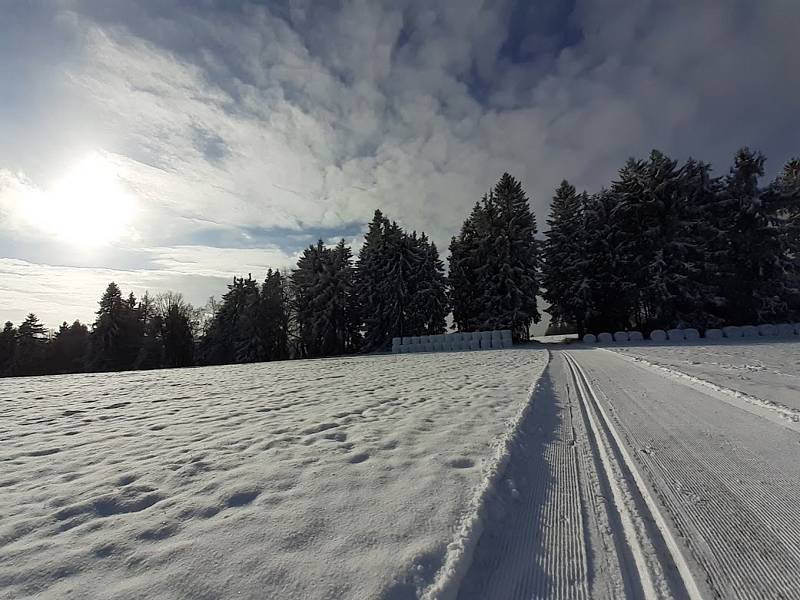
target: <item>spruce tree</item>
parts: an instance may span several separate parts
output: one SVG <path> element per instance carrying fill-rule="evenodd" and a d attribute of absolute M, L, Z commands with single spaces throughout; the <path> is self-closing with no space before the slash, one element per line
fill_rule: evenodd
<path fill-rule="evenodd" d="M 89 349 L 89 339 L 90 335 L 87 326 L 76 320 L 70 326 L 64 321 L 49 344 L 48 359 L 48 372 L 58 374 L 83 372 Z"/>
<path fill-rule="evenodd" d="M 16 353 L 17 341 L 17 332 L 12 322 L 7 321 L 0 335 L 0 377 L 13 375 L 13 367 Z"/>
<path fill-rule="evenodd" d="M 759 178 L 763 176 L 765 159 L 761 153 L 742 148 L 736 154 L 734 163 L 726 180 L 723 194 L 727 216 L 723 222 L 728 241 L 726 261 L 723 266 L 726 277 L 724 284 L 727 301 L 727 321 L 733 323 L 765 323 L 783 319 L 788 312 L 787 295 L 786 258 L 782 252 L 780 231 L 773 224 L 772 215 L 759 187 Z"/>
<path fill-rule="evenodd" d="M 259 324 L 262 329 L 262 337 L 265 341 L 265 360 L 283 360 L 289 357 L 289 322 L 287 289 L 282 274 L 277 270 L 269 269 L 261 288 Z"/>
<path fill-rule="evenodd" d="M 12 371 L 14 375 L 23 376 L 40 375 L 45 373 L 45 363 L 47 347 L 47 334 L 45 329 L 34 313 L 30 313 L 20 325 L 17 331 L 17 340 L 16 349 Z"/>
<path fill-rule="evenodd" d="M 794 158 L 786 163 L 782 171 L 770 185 L 763 195 L 771 225 L 776 231 L 780 246 L 780 260 L 779 267 L 783 272 L 785 295 L 788 311 L 785 320 L 800 321 L 800 159 Z"/>
<path fill-rule="evenodd" d="M 563 180 L 552 199 L 550 217 L 547 222 L 549 227 L 543 249 L 542 282 L 543 296 L 551 305 L 546 310 L 551 316 L 551 323 L 556 326 L 561 325 L 574 325 L 581 337 L 585 331 L 586 309 L 582 301 L 581 288 L 583 277 L 581 265 L 583 234 L 583 215 L 584 199 L 577 192 L 574 186 Z"/>
<path fill-rule="evenodd" d="M 460 328 L 470 330 L 510 329 L 515 340 L 527 339 L 530 325 L 539 321 L 540 317 L 537 308 L 540 264 L 536 222 L 521 184 L 505 172 L 490 194 L 477 205 L 463 226 L 460 236 L 451 242 L 450 279 L 455 321 Z"/>

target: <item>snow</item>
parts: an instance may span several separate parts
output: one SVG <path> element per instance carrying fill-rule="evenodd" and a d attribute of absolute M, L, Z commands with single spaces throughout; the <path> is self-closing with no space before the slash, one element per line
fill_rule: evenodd
<path fill-rule="evenodd" d="M 642 358 L 652 363 L 669 368 L 734 391 L 768 402 L 772 402 L 784 406 L 793 411 L 800 411 L 800 339 L 783 339 L 779 338 L 747 340 L 736 340 L 716 341 L 686 345 L 620 347 L 613 350 L 626 355 Z"/>
<path fill-rule="evenodd" d="M 530 389 L 546 365 L 548 353 L 531 348 L 487 352 L 395 355 L 165 371 L 83 375 L 5 380 L 0 388 L 0 598 L 282 598 L 413 598 L 428 589 L 454 588 L 480 532 L 482 508 L 502 470 L 510 437 L 527 409 Z"/>

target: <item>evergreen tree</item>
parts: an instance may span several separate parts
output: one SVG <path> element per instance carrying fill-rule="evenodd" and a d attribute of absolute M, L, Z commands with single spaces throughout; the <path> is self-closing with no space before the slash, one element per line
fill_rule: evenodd
<path fill-rule="evenodd" d="M 17 343 L 17 332 L 13 325 L 10 321 L 5 323 L 4 327 L 0 335 L 0 377 L 13 375 L 13 367 L 15 359 Z"/>
<path fill-rule="evenodd" d="M 50 343 L 47 364 L 47 372 L 59 374 L 80 372 L 83 370 L 89 349 L 89 329 L 77 319 L 70 326 L 64 321 Z"/>
<path fill-rule="evenodd" d="M 123 299 L 120 288 L 112 281 L 107 287 L 99 303 L 99 307 L 90 338 L 89 369 L 100 371 L 115 371 L 135 369 L 144 337 L 143 325 L 135 296 L 131 293 L 127 299 Z"/>
<path fill-rule="evenodd" d="M 727 257 L 722 267 L 726 279 L 723 283 L 727 300 L 726 320 L 731 323 L 764 323 L 782 319 L 788 314 L 787 258 L 782 251 L 780 230 L 774 226 L 769 203 L 764 201 L 758 182 L 764 171 L 765 158 L 759 153 L 742 147 L 737 153 L 723 190 L 724 205 L 727 212 L 723 225 L 727 240 Z"/>
<path fill-rule="evenodd" d="M 576 188 L 564 180 L 556 191 L 551 204 L 550 217 L 547 221 L 549 228 L 543 250 L 542 280 L 543 296 L 550 304 L 547 311 L 551 316 L 551 327 L 562 325 L 574 324 L 581 337 L 585 330 L 586 311 L 581 292 L 581 286 L 584 275 L 580 268 L 583 251 L 583 211 L 585 199 L 577 193 Z"/>
<path fill-rule="evenodd" d="M 537 308 L 537 296 L 539 292 L 539 248 L 535 237 L 537 230 L 535 218 L 530 210 L 529 203 L 520 183 L 506 172 L 488 196 L 476 207 L 462 228 L 461 235 L 451 242 L 450 277 L 455 321 L 459 328 L 473 330 L 511 329 L 515 340 L 527 339 L 530 325 L 539 321 L 540 317 Z"/>
<path fill-rule="evenodd" d="M 292 275 L 297 317 L 304 355 L 309 357 L 341 354 L 354 351 L 358 348 L 360 335 L 357 326 L 357 302 L 353 289 L 352 253 L 342 240 L 334 249 L 326 248 L 321 241 L 306 249 L 300 258 Z"/>
<path fill-rule="evenodd" d="M 17 331 L 17 342 L 14 363 L 12 369 L 14 375 L 23 376 L 40 375 L 45 373 L 45 362 L 47 347 L 47 332 L 34 313 L 30 313 L 20 325 Z"/>
<path fill-rule="evenodd" d="M 785 164 L 782 171 L 763 194 L 771 225 L 775 229 L 779 239 L 781 258 L 781 267 L 784 272 L 786 300 L 788 311 L 785 319 L 795 321 L 800 320 L 800 159 L 794 158 Z"/>
<path fill-rule="evenodd" d="M 585 198 L 583 204 L 583 232 L 581 236 L 583 251 L 578 267 L 583 279 L 578 286 L 580 301 L 585 310 L 586 327 L 588 331 L 612 331 L 628 328 L 633 310 L 632 297 L 630 293 L 621 293 L 625 288 L 625 284 L 621 277 L 620 261 L 618 256 L 619 236 L 613 216 L 617 198 L 605 188 L 597 194 Z"/>
<path fill-rule="evenodd" d="M 265 360 L 283 360 L 289 357 L 289 322 L 287 289 L 284 278 L 278 270 L 269 269 L 261 289 L 261 298 L 259 322 L 262 328 L 262 336 L 266 343 L 265 354 Z"/>

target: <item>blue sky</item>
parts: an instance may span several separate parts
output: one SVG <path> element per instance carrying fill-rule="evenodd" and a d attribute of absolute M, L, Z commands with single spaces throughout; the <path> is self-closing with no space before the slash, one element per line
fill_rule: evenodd
<path fill-rule="evenodd" d="M 78 317 L 90 322 L 100 294 L 109 279 L 137 293 L 178 289 L 197 305 L 222 292 L 233 273 L 262 276 L 267 267 L 290 267 L 303 247 L 320 237 L 327 241 L 342 237 L 356 244 L 375 207 L 409 228 L 429 232 L 442 251 L 473 203 L 507 170 L 522 180 L 542 225 L 552 191 L 563 177 L 592 192 L 608 182 L 629 155 L 643 156 L 654 146 L 682 160 L 690 155 L 711 161 L 719 174 L 725 171 L 736 148 L 746 144 L 766 152 L 770 174 L 798 151 L 796 106 L 800 106 L 800 54 L 795 50 L 800 4 L 792 0 L 632 1 L 428 1 L 268 2 L 153 0 L 49 0 L 17 2 L 0 2 L 0 260 L 0 319 L 18 321 L 33 310 L 50 326 Z"/>

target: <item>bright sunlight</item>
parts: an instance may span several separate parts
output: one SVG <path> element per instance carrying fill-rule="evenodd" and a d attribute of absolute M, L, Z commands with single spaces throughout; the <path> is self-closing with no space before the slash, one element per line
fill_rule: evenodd
<path fill-rule="evenodd" d="M 20 208 L 22 215 L 33 225 L 40 228 L 62 240 L 78 245 L 90 247 L 101 246 L 119 239 L 127 234 L 137 208 L 135 198 L 124 189 L 118 178 L 115 166 L 106 158 L 98 154 L 92 154 L 73 166 L 50 190 L 32 195 Z"/>

